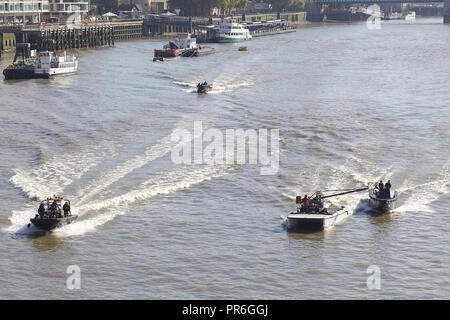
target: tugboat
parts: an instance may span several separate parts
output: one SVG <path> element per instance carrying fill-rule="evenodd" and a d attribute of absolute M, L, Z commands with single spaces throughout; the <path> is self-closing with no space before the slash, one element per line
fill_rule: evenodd
<path fill-rule="evenodd" d="M 71 223 L 77 219 L 77 215 L 72 215 L 70 211 L 70 200 L 60 197 L 54 196 L 41 202 L 38 211 L 34 218 L 30 219 L 31 223 L 32 223 L 38 228 L 46 231 L 50 231 L 56 228 L 58 228 Z M 61 207 L 63 201 L 66 203 Z M 30 224 L 27 225 L 30 227 Z"/>
<path fill-rule="evenodd" d="M 18 43 L 16 46 L 16 53 L 12 64 L 10 64 L 7 68 L 3 70 L 3 74 L 6 80 L 25 79 L 30 79 L 34 78 L 34 71 L 35 61 L 33 56 L 36 52 L 30 50 L 30 43 Z"/>
<path fill-rule="evenodd" d="M 396 190 L 391 197 L 390 186 L 389 180 L 387 184 L 389 187 L 376 183 L 369 189 L 369 193 L 370 203 L 373 208 L 381 213 L 386 213 L 392 211 L 396 206 L 396 202 L 398 198 L 398 193 Z"/>
<path fill-rule="evenodd" d="M 58 56 L 53 52 L 49 51 L 44 51 L 39 53 L 39 55 L 35 62 L 35 77 L 40 78 L 48 78 L 60 75 L 74 74 L 77 70 L 78 64 L 78 58 L 74 55 L 67 55 L 65 51 L 62 55 Z"/>
<path fill-rule="evenodd" d="M 3 72 L 5 80 L 20 79 L 50 78 L 55 76 L 71 74 L 77 72 L 78 60 L 75 55 L 67 55 L 65 51 L 62 55 L 58 56 L 53 51 L 44 51 L 39 53 L 36 59 L 36 50 L 30 50 L 30 46 L 29 42 L 24 44 L 17 44 L 16 55 L 13 63 L 6 68 Z"/>
<path fill-rule="evenodd" d="M 202 94 L 206 93 L 211 90 L 212 90 L 212 85 L 207 83 L 206 81 L 202 83 L 199 83 L 197 86 L 197 93 Z"/>
<path fill-rule="evenodd" d="M 345 194 L 367 190 L 367 187 L 364 187 L 335 194 L 327 195 L 323 195 L 321 191 L 316 192 L 310 196 L 305 195 L 305 197 L 298 196 L 296 197 L 297 211 L 291 213 L 286 217 L 282 217 L 287 223 L 287 231 L 315 231 L 326 230 L 334 226 L 342 221 L 352 213 L 348 210 L 346 210 L 344 206 L 338 207 L 325 207 L 323 203 L 323 199 Z"/>
<path fill-rule="evenodd" d="M 154 61 L 159 60 L 162 58 L 172 58 L 177 57 L 187 50 L 196 49 L 200 48 L 196 42 L 196 38 L 192 38 L 190 33 L 185 34 L 179 34 L 174 41 L 169 41 L 169 44 L 165 45 L 162 49 L 154 49 Z"/>

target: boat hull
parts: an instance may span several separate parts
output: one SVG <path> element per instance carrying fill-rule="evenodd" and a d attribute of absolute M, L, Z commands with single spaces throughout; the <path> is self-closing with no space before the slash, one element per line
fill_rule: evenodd
<path fill-rule="evenodd" d="M 241 42 L 248 41 L 252 39 L 253 38 L 232 38 L 220 36 L 217 38 L 217 42 L 222 43 L 226 43 Z"/>
<path fill-rule="evenodd" d="M 288 226 L 288 231 L 318 231 L 325 230 L 329 229 L 343 221 L 347 217 L 351 214 L 349 211 L 342 208 L 343 209 L 337 210 L 334 214 L 304 213 L 292 213 L 287 216 Z"/>
<path fill-rule="evenodd" d="M 197 93 L 202 94 L 209 92 L 211 89 L 212 91 L 212 86 L 210 85 L 202 85 L 197 87 Z"/>
<path fill-rule="evenodd" d="M 54 230 L 52 229 L 58 228 L 71 223 L 75 221 L 78 217 L 75 215 L 71 215 L 71 216 L 60 218 L 33 218 L 29 220 L 38 228 L 42 230 L 49 231 Z"/>
<path fill-rule="evenodd" d="M 5 78 L 5 80 L 9 80 L 26 79 L 31 79 L 35 78 L 34 68 L 24 68 L 22 69 L 5 69 L 3 70 L 3 74 Z"/>
<path fill-rule="evenodd" d="M 164 50 L 155 50 L 154 53 L 154 57 L 165 58 L 172 58 L 180 56 L 182 54 L 183 50 L 177 49 L 166 49 L 168 50 L 162 49 Z"/>
<path fill-rule="evenodd" d="M 398 193 L 396 192 L 395 191 L 394 196 L 389 199 L 382 199 L 377 197 L 374 191 L 374 189 L 370 189 L 369 192 L 370 203 L 373 209 L 374 209 L 382 213 L 386 213 L 391 211 L 396 208 L 397 201 L 398 197 Z"/>
<path fill-rule="evenodd" d="M 48 79 L 53 78 L 59 76 L 73 75 L 74 74 L 78 71 L 75 70 L 70 71 L 56 72 L 54 71 L 38 73 L 35 73 L 35 78 L 39 78 Z"/>
<path fill-rule="evenodd" d="M 194 48 L 196 49 L 189 49 L 184 51 L 181 55 L 184 57 L 197 57 L 209 55 L 215 53 L 215 49 L 213 48 L 207 48 L 205 47 L 201 49 Z"/>

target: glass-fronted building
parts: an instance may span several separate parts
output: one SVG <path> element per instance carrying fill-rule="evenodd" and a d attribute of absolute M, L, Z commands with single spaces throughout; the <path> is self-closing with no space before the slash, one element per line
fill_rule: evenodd
<path fill-rule="evenodd" d="M 49 0 L 0 0 L 0 23 L 38 23 L 41 19 L 41 14 L 49 12 Z"/>
<path fill-rule="evenodd" d="M 89 0 L 0 0 L 0 24 L 8 24 L 15 23 L 19 24 L 26 23 L 38 23 L 52 17 L 56 17 L 62 20 L 74 13 L 79 12 L 84 15 L 88 13 L 89 9 Z"/>

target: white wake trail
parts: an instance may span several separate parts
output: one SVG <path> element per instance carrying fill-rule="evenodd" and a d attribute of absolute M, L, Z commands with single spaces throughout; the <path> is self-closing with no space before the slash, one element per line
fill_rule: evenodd
<path fill-rule="evenodd" d="M 172 142 L 172 135 L 175 130 L 182 129 L 178 127 L 173 130 L 171 134 L 163 138 L 154 145 L 148 148 L 144 153 L 126 161 L 101 177 L 94 182 L 84 190 L 78 202 L 80 204 L 86 203 L 87 201 L 101 192 L 117 181 L 123 178 L 135 170 L 142 167 L 155 160 L 164 156 L 173 150 L 173 149 L 179 142 Z M 196 139 L 197 137 L 193 135 L 192 139 Z"/>
<path fill-rule="evenodd" d="M 100 152 L 87 150 L 82 150 L 75 153 L 67 153 L 52 157 L 36 168 L 29 170 L 18 168 L 13 169 L 14 175 L 10 178 L 10 182 L 16 187 L 20 188 L 29 198 L 34 199 L 42 200 L 55 194 L 62 194 L 65 188 L 102 161 L 109 151 Z"/>
<path fill-rule="evenodd" d="M 187 189 L 194 185 L 226 175 L 233 169 L 229 166 L 207 166 L 197 170 L 193 170 L 189 167 L 181 167 L 174 170 L 161 172 L 155 177 L 141 184 L 139 188 L 121 195 L 100 201 L 87 204 L 78 208 L 80 215 L 84 214 L 91 211 L 100 211 L 104 210 L 105 212 L 63 227 L 55 231 L 55 233 L 64 236 L 70 236 L 79 235 L 96 230 L 100 226 L 112 220 L 117 216 L 125 214 L 128 210 L 129 205 L 136 202 L 148 200 L 158 196 L 168 195 L 183 189 Z"/>

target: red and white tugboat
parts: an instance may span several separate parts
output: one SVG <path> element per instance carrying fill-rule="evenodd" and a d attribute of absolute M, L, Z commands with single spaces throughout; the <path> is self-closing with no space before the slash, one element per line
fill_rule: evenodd
<path fill-rule="evenodd" d="M 38 214 L 36 214 L 34 218 L 30 219 L 33 224 L 40 229 L 44 230 L 49 231 L 54 229 L 71 223 L 77 219 L 77 215 L 72 215 L 70 209 L 70 200 L 62 198 L 64 197 L 53 196 L 42 201 L 38 209 Z M 27 226 L 30 227 L 30 224 Z"/>
<path fill-rule="evenodd" d="M 176 39 L 168 42 L 170 43 L 166 45 L 161 49 L 154 49 L 154 60 L 161 60 L 164 58 L 173 58 L 182 55 L 185 51 L 200 48 L 196 42 L 196 38 L 192 38 L 190 33 L 184 34 L 178 34 Z"/>

